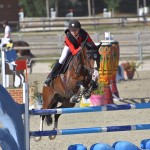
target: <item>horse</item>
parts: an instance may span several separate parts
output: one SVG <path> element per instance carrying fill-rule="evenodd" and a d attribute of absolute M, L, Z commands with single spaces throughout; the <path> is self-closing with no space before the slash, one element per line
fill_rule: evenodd
<path fill-rule="evenodd" d="M 13 61 L 24 60 L 26 60 L 27 64 L 27 67 L 30 68 L 30 73 L 32 73 L 32 68 L 35 63 L 35 61 L 31 59 L 35 57 L 31 52 L 29 48 L 24 49 L 18 47 L 20 47 L 29 47 L 29 44 L 27 42 L 23 41 L 11 41 L 12 44 L 13 42 L 13 47 L 16 48 L 17 48 L 17 47 L 20 49 L 14 49 L 17 55 L 16 56 L 16 60 Z M 11 71 L 10 66 L 14 66 L 8 62 L 6 63 L 5 64 L 6 74 L 9 75 L 13 75 L 13 86 L 16 87 L 21 87 L 23 82 L 25 81 L 24 69 L 20 70 L 14 70 L 16 69 L 12 70 Z"/>
<path fill-rule="evenodd" d="M 30 48 L 23 49 L 21 48 L 19 49 L 15 49 L 17 53 L 18 57 L 22 57 L 27 60 L 27 67 L 30 68 L 30 73 L 32 73 L 32 69 L 34 64 L 35 64 L 35 61 L 32 59 L 35 58 L 35 55 L 32 54 Z M 29 44 L 27 42 L 23 41 L 15 41 L 14 40 L 13 45 L 15 48 L 19 47 L 17 48 L 22 47 L 29 47 Z"/>
<path fill-rule="evenodd" d="M 92 75 L 94 71 L 94 63 L 95 61 L 94 56 L 98 54 L 98 51 L 93 49 L 91 51 L 88 46 L 86 42 L 82 47 L 81 50 L 75 55 L 71 57 L 73 57 L 69 64 L 67 69 L 64 74 L 61 74 L 55 77 L 55 79 L 51 82 L 49 86 L 43 86 L 42 94 L 43 98 L 43 104 L 42 109 L 64 108 L 68 108 L 76 106 L 75 105 L 77 101 L 78 102 L 81 100 L 82 96 L 90 97 L 90 95 L 93 89 L 92 90 L 92 85 L 90 84 L 92 79 Z M 46 115 L 41 117 L 40 131 L 43 131 L 43 124 L 45 117 L 47 125 L 51 125 L 53 123 L 52 116 L 50 115 Z M 58 128 L 58 120 L 60 116 L 60 114 L 55 114 L 54 117 L 54 126 L 53 130 Z M 57 136 L 50 136 L 49 139 L 53 139 Z M 40 140 L 42 138 L 37 136 L 36 140 Z"/>

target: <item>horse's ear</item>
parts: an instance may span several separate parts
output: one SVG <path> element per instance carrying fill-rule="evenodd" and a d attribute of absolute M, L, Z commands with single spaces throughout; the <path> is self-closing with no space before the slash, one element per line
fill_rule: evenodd
<path fill-rule="evenodd" d="M 100 44 L 96 46 L 96 51 L 97 49 L 98 51 L 101 46 L 102 42 L 100 42 Z"/>

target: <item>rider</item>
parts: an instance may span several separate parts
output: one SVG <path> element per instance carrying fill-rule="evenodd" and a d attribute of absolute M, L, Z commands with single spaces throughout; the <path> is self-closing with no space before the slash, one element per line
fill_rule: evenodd
<path fill-rule="evenodd" d="M 3 45 L 4 47 L 6 43 L 7 45 L 10 41 L 11 35 L 11 30 L 7 20 L 4 20 L 2 24 L 4 28 L 4 35 L 2 39 L 1 41 L 0 39 L 0 49 Z"/>
<path fill-rule="evenodd" d="M 4 20 L 3 22 L 3 26 L 5 29 L 4 34 L 4 38 L 11 38 L 11 29 L 9 25 L 7 20 Z"/>
<path fill-rule="evenodd" d="M 66 36 L 65 37 L 65 45 L 60 58 L 59 59 L 59 60 L 55 65 L 52 70 L 50 74 L 44 83 L 48 86 L 50 84 L 51 80 L 53 80 L 56 74 L 60 69 L 62 65 L 66 59 L 70 52 L 71 52 L 72 55 L 75 55 L 80 51 L 81 47 L 81 43 L 85 41 L 85 42 L 89 43 L 89 44 L 94 46 L 96 48 L 95 44 L 94 43 L 89 35 L 86 31 L 81 28 L 81 25 L 79 21 L 77 20 L 73 20 L 71 21 L 70 21 L 69 25 L 69 29 L 66 29 L 65 32 Z"/>

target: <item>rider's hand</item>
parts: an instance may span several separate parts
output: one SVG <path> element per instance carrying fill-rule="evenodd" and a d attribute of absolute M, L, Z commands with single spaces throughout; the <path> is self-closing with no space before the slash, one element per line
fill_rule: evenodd
<path fill-rule="evenodd" d="M 83 48 L 80 47 L 74 51 L 73 55 L 79 54 L 77 53 Z"/>

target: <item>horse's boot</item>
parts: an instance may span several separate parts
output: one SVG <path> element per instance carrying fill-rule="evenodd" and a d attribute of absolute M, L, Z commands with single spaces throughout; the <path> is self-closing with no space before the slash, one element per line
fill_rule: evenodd
<path fill-rule="evenodd" d="M 90 87 L 92 87 L 92 91 L 97 89 L 98 87 L 98 83 L 96 81 L 92 80 L 90 82 Z"/>
<path fill-rule="evenodd" d="M 58 62 L 57 62 L 52 69 L 51 73 L 50 74 L 44 83 L 46 86 L 49 86 L 50 83 L 55 77 L 59 71 L 62 65 L 63 64 L 61 64 Z"/>

